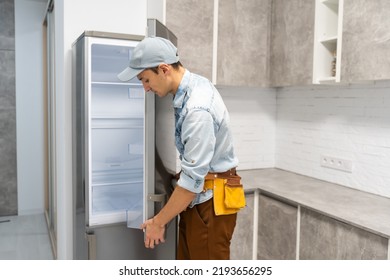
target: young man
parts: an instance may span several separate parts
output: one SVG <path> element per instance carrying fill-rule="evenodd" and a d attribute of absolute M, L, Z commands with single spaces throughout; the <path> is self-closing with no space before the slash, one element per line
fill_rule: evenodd
<path fill-rule="evenodd" d="M 228 179 L 232 176 L 239 179 L 235 171 L 238 161 L 234 153 L 231 132 L 229 126 L 229 114 L 221 97 L 217 90 L 210 81 L 185 69 L 180 62 L 176 47 L 168 40 L 157 37 L 149 37 L 140 42 L 133 51 L 129 66 L 118 75 L 119 80 L 128 81 L 136 76 L 141 81 L 146 92 L 151 92 L 161 97 L 172 95 L 175 114 L 175 136 L 176 146 L 180 154 L 181 164 L 181 172 L 175 188 L 168 202 L 157 215 L 143 223 L 141 227 L 145 232 L 145 244 L 146 248 L 152 248 L 164 241 L 165 225 L 176 216 L 180 214 L 179 231 L 178 259 L 230 259 L 230 243 L 236 222 L 236 213 L 215 216 L 212 187 L 206 189 L 205 178 L 221 176 Z"/>

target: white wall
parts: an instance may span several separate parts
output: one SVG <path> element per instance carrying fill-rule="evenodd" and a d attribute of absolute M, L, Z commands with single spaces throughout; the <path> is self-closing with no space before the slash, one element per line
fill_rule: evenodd
<path fill-rule="evenodd" d="M 18 215 L 44 213 L 44 128 L 43 124 L 44 108 L 42 70 L 42 24 L 44 12 L 46 5 L 45 1 L 15 0 L 15 49 L 16 81 L 16 103 L 17 125 L 17 157 L 18 203 Z"/>
<path fill-rule="evenodd" d="M 148 18 L 151 18 L 159 20 L 161 23 L 165 24 L 165 20 L 166 15 L 165 11 L 166 5 L 166 0 L 148 0 L 147 3 L 147 12 Z"/>
<path fill-rule="evenodd" d="M 128 0 L 85 0 L 81 1 L 77 0 L 55 0 L 54 4 L 55 24 L 55 36 L 56 40 L 55 44 L 56 98 L 56 129 L 57 149 L 56 153 L 57 163 L 57 210 L 58 216 L 57 223 L 58 227 L 57 246 L 59 259 L 71 259 L 73 255 L 72 242 L 72 183 L 71 110 L 71 72 L 72 74 L 71 62 L 72 44 L 85 30 L 89 30 L 140 35 L 145 35 L 146 31 L 147 8 L 146 1 Z"/>
<path fill-rule="evenodd" d="M 361 85 L 338 87 L 329 87 L 285 88 L 277 90 L 277 125 L 276 148 L 276 167 L 372 193 L 385 196 L 390 198 L 390 82 L 378 82 L 372 85 Z M 353 165 L 352 173 L 321 167 L 320 162 L 321 155 L 343 158 L 352 161 Z"/>
<path fill-rule="evenodd" d="M 218 87 L 219 90 L 229 111 L 231 122 L 235 152 L 239 160 L 238 170 L 275 167 L 275 144 L 276 122 L 276 89 L 244 88 L 245 87 L 236 88 Z"/>

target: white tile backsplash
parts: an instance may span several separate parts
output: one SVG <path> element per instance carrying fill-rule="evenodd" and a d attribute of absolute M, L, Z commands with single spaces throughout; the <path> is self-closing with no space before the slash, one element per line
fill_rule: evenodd
<path fill-rule="evenodd" d="M 390 197 L 390 81 L 383 81 L 370 84 L 337 86 L 316 86 L 270 89 L 248 88 L 219 88 L 230 113 L 236 152 L 240 161 L 239 169 L 250 169 L 275 167 L 305 175 L 383 196 Z M 323 167 L 319 164 L 322 155 L 346 159 L 352 161 L 353 168 L 351 173 Z"/>
<path fill-rule="evenodd" d="M 385 196 L 390 198 L 390 143 L 390 106 L 388 101 L 390 94 L 390 83 L 382 82 L 377 84 L 334 87 L 286 88 L 278 89 L 276 95 L 277 100 L 276 135 L 276 167 L 361 190 Z M 352 173 L 327 168 L 320 166 L 320 159 L 322 155 L 351 160 L 353 165 Z"/>
<path fill-rule="evenodd" d="M 229 111 L 234 141 L 235 151 L 240 161 L 239 166 L 239 170 L 275 167 L 275 127 L 276 105 L 276 91 L 272 89 L 244 88 L 230 88 L 218 88 Z"/>

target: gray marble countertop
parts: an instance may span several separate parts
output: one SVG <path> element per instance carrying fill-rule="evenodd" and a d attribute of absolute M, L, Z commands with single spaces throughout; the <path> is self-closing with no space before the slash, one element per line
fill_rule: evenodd
<path fill-rule="evenodd" d="M 246 191 L 258 189 L 265 194 L 277 198 L 281 199 L 294 205 L 299 205 L 326 215 L 349 224 L 353 225 L 384 237 L 390 238 L 390 198 L 380 196 L 361 191 L 313 178 L 282 170 L 273 168 L 266 169 L 244 170 L 237 172 L 242 178 L 242 182 Z"/>

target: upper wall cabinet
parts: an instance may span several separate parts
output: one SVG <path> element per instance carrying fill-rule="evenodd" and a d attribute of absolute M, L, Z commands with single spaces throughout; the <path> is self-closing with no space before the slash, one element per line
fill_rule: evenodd
<path fill-rule="evenodd" d="M 179 1 L 171 0 L 166 0 L 166 26 L 178 37 L 178 51 L 182 65 L 191 71 L 212 80 L 213 51 L 213 10 L 214 5 L 213 1 L 207 0 L 183 0 Z"/>
<path fill-rule="evenodd" d="M 313 83 L 331 83 L 335 82 L 348 83 L 386 79 L 390 79 L 390 1 L 386 0 L 316 0 L 314 53 L 313 68 Z"/>
<path fill-rule="evenodd" d="M 343 30 L 341 68 L 341 82 L 356 82 L 368 80 L 373 80 L 390 79 L 390 1 L 386 0 L 344 0 Z"/>
<path fill-rule="evenodd" d="M 390 1 L 386 0 L 266 0 L 181 0 L 179 6 L 175 0 L 166 0 L 166 24 L 178 38 L 179 54 L 184 65 L 191 71 L 207 77 L 218 85 L 235 86 L 258 86 L 262 87 L 297 86 L 315 84 L 344 82 L 349 83 L 372 80 L 390 79 Z"/>
<path fill-rule="evenodd" d="M 312 68 L 314 25 L 314 18 L 315 2 L 311 0 L 272 0 L 272 11 L 270 55 L 270 82 L 271 86 L 307 85 L 312 83 Z"/>
<path fill-rule="evenodd" d="M 314 45 L 313 68 L 313 83 L 317 84 L 321 83 L 340 82 L 340 64 L 342 35 L 342 31 L 343 0 L 315 0 L 315 28 Z"/>
<path fill-rule="evenodd" d="M 166 0 L 166 25 L 178 38 L 179 55 L 184 66 L 193 72 L 204 76 L 219 85 L 234 86 L 267 86 L 269 78 L 268 55 L 269 48 L 270 16 L 270 10 L 271 0 L 225 0 L 221 1 L 199 0 L 181 0 L 179 6 L 177 1 Z M 216 3 L 218 3 L 217 9 L 214 9 Z"/>
<path fill-rule="evenodd" d="M 269 51 L 270 13 L 271 0 L 224 0 L 219 2 L 218 13 L 217 74 L 216 79 L 218 85 L 239 86 L 268 86 L 269 82 L 269 61 L 268 57 Z"/>

